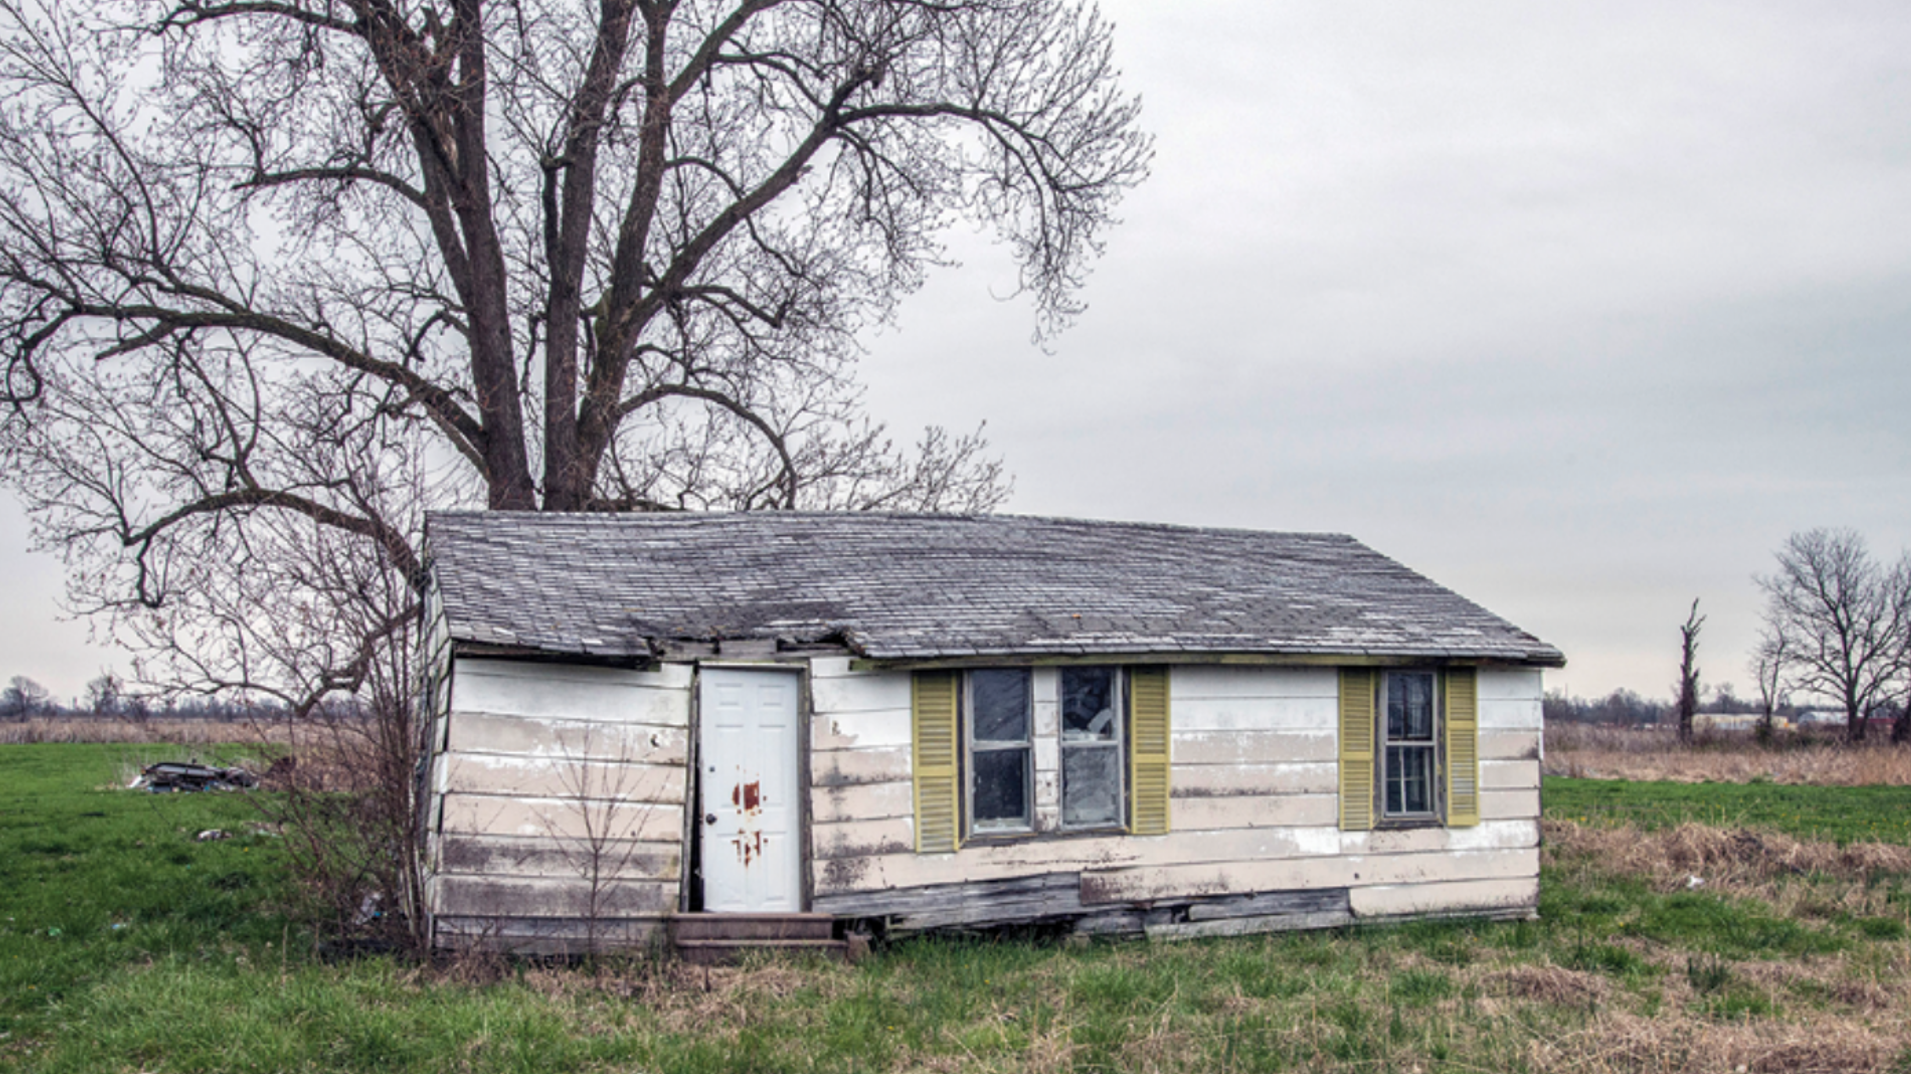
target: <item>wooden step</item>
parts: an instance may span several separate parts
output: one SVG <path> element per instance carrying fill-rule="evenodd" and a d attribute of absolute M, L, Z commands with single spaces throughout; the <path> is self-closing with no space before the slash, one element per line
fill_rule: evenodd
<path fill-rule="evenodd" d="M 833 941 L 835 918 L 827 913 L 695 913 L 677 915 L 671 919 L 671 935 L 677 942 L 722 940 L 775 942 L 790 941 Z"/>
<path fill-rule="evenodd" d="M 680 958 L 687 962 L 702 965 L 717 965 L 740 961 L 753 952 L 813 952 L 839 960 L 846 958 L 848 945 L 845 941 L 829 939 L 714 939 L 690 940 L 678 939 L 675 945 Z"/>

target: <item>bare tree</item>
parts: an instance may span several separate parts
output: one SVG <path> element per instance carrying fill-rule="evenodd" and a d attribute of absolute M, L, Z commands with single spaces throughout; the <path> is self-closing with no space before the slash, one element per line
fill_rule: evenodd
<path fill-rule="evenodd" d="M 1783 638 L 1769 633 L 1760 638 L 1756 651 L 1753 668 L 1757 685 L 1760 708 L 1760 718 L 1756 732 L 1757 740 L 1762 743 L 1772 742 L 1774 735 L 1774 719 L 1777 708 L 1785 702 L 1785 671 L 1787 659 L 1786 643 Z"/>
<path fill-rule="evenodd" d="M 25 676 L 12 676 L 5 690 L 0 692 L 0 714 L 10 719 L 25 720 L 50 707 L 52 703 L 51 694 L 44 686 Z"/>
<path fill-rule="evenodd" d="M 858 331 L 883 319 L 943 256 L 938 235 L 962 217 L 993 226 L 1015 251 L 1043 333 L 1061 328 L 1117 198 L 1144 175 L 1150 149 L 1117 85 L 1107 22 L 1072 0 L 613 0 L 590 6 L 532 0 L 173 0 L 161 3 L 0 0 L 0 341 L 10 402 L 0 450 L 45 539 L 68 549 L 78 604 L 132 619 L 198 688 L 291 680 L 291 668 L 229 650 L 262 608 L 192 590 L 249 590 L 294 517 L 362 546 L 367 559 L 416 579 L 418 510 L 443 503 L 540 510 L 794 507 L 986 510 L 1007 488 L 979 437 L 930 432 L 909 452 L 861 415 L 853 371 Z M 372 638 L 346 641 L 341 661 L 301 683 L 309 698 L 362 681 Z M 177 633 L 199 629 L 203 600 L 228 607 L 203 641 L 226 648 L 227 666 L 200 669 Z M 274 607 L 302 601 L 296 578 L 273 569 Z"/>
<path fill-rule="evenodd" d="M 558 757 L 555 769 L 559 801 L 541 811 L 540 819 L 559 858 L 583 885 L 584 956 L 594 959 L 603 953 L 607 940 L 624 945 L 631 938 L 622 926 L 607 936 L 605 928 L 628 916 L 630 896 L 675 875 L 676 838 L 662 845 L 645 839 L 645 827 L 672 766 L 652 764 L 665 731 L 634 725 L 604 727 L 593 722 L 573 732 L 558 728 Z M 648 750 L 639 740 L 650 738 Z"/>
<path fill-rule="evenodd" d="M 1705 617 L 1697 613 L 1699 601 L 1695 598 L 1686 621 L 1680 626 L 1681 640 L 1681 658 L 1678 684 L 1676 688 L 1677 737 L 1682 744 L 1692 742 L 1694 716 L 1698 708 L 1700 691 L 1699 672 L 1696 662 L 1698 640 Z"/>
<path fill-rule="evenodd" d="M 1911 631 L 1911 558 L 1888 568 L 1872 558 L 1862 537 L 1854 531 L 1816 529 L 1792 535 L 1777 553 L 1778 572 L 1756 579 L 1766 594 L 1765 629 L 1772 644 L 1782 646 L 1795 688 L 1837 701 L 1845 710 L 1848 742 L 1863 741 L 1868 714 L 1907 673 L 1907 631 Z"/>

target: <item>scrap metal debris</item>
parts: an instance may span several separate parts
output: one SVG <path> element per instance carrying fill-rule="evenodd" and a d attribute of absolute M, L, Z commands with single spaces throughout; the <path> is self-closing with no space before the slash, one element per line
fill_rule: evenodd
<path fill-rule="evenodd" d="M 130 786 L 136 789 L 142 788 L 152 793 L 216 791 L 249 789 L 257 785 L 259 779 L 250 772 L 240 767 L 224 768 L 188 762 L 163 762 L 146 767 Z"/>

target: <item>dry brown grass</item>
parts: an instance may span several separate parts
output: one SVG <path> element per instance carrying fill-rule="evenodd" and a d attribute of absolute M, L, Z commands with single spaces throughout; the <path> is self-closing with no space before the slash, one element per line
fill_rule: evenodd
<path fill-rule="evenodd" d="M 141 722 L 105 719 L 33 719 L 0 724 L 0 744 L 69 743 L 102 743 L 204 745 L 231 743 L 257 743 L 286 740 L 287 731 L 278 727 L 264 729 L 248 723 L 199 720 L 150 720 Z"/>
<path fill-rule="evenodd" d="M 1623 1009 L 1601 1012 L 1589 1024 L 1554 1039 L 1539 1038 L 1530 1043 L 1529 1063 L 1539 1070 L 1570 1070 L 1596 1074 L 1711 1074 L 1722 1071 L 1752 1074 L 1864 1074 L 1896 1070 L 1908 1038 L 1903 1024 L 1878 1024 L 1866 1018 L 1819 1013 L 1805 1022 L 1720 1022 L 1677 1013 L 1646 1017 Z"/>
<path fill-rule="evenodd" d="M 1684 782 L 1750 782 L 1763 779 L 1774 783 L 1847 786 L 1870 785 L 1911 786 L 1911 748 L 1877 742 L 1849 748 L 1831 737 L 1793 738 L 1775 747 L 1760 747 L 1749 735 L 1740 733 L 1703 736 L 1693 746 L 1679 746 L 1666 731 L 1556 724 L 1546 730 L 1545 774 L 1581 778 Z"/>
<path fill-rule="evenodd" d="M 1725 829 L 1690 823 L 1664 830 L 1648 831 L 1629 826 L 1589 826 L 1566 820 L 1544 820 L 1542 826 L 1545 842 L 1558 855 L 1584 855 L 1612 872 L 1643 876 L 1663 890 L 1687 887 L 1692 876 L 1702 877 L 1708 883 L 1750 888 L 1783 878 L 1809 876 L 1865 883 L 1883 874 L 1911 874 L 1911 847 L 1882 843 L 1854 843 L 1842 847 L 1830 842 L 1804 841 L 1767 830 Z"/>

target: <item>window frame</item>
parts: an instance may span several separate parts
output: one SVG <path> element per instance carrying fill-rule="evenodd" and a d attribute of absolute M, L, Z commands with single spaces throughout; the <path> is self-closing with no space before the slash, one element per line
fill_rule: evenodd
<path fill-rule="evenodd" d="M 1376 677 L 1375 716 L 1375 819 L 1377 826 L 1398 827 L 1439 826 L 1446 824 L 1445 777 L 1445 739 L 1446 723 L 1444 673 L 1437 667 L 1384 668 Z M 1429 740 L 1409 739 L 1394 740 L 1390 735 L 1389 704 L 1395 678 L 1422 674 L 1430 680 L 1431 727 Z M 1427 756 L 1428 810 L 1391 812 L 1387 805 L 1392 773 L 1390 759 L 1394 748 L 1411 749 Z"/>
<path fill-rule="evenodd" d="M 1035 833 L 1036 813 L 1035 793 L 1036 775 L 1036 701 L 1033 668 L 1024 667 L 966 669 L 961 676 L 959 730 L 962 740 L 962 768 L 959 790 L 963 799 L 962 812 L 966 835 L 983 838 L 1026 835 Z M 1004 752 L 1019 749 L 1025 752 L 1023 791 L 1024 816 L 1019 826 L 1012 824 L 991 824 L 986 827 L 978 826 L 975 815 L 976 791 L 976 768 L 974 758 L 978 741 L 975 730 L 974 677 L 979 672 L 1021 672 L 1026 678 L 1025 739 L 1018 743 L 990 739 L 980 752 Z"/>

